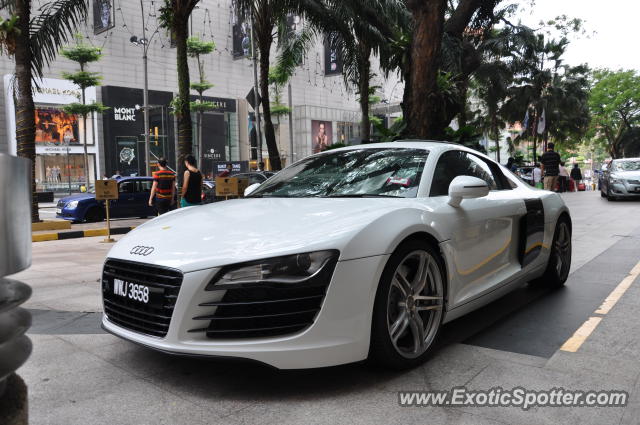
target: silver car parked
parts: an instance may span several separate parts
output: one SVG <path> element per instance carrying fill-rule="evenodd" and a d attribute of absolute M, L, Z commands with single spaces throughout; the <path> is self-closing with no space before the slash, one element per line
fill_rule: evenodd
<path fill-rule="evenodd" d="M 614 159 L 604 173 L 600 186 L 601 196 L 606 198 L 610 201 L 622 198 L 630 198 L 635 197 L 640 199 L 640 158 Z"/>

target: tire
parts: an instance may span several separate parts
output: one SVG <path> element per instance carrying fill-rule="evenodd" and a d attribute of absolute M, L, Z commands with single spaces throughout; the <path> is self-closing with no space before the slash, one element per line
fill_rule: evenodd
<path fill-rule="evenodd" d="M 607 190 L 606 197 L 608 201 L 615 201 L 615 197 L 611 195 L 609 186 L 608 188 L 607 186 Z"/>
<path fill-rule="evenodd" d="M 368 361 L 391 369 L 400 370 L 411 368 L 423 363 L 429 356 L 439 333 L 444 315 L 444 303 L 446 292 L 446 277 L 444 271 L 444 262 L 437 248 L 425 241 L 411 240 L 401 245 L 390 257 L 385 267 L 376 293 L 372 321 L 371 341 Z"/>
<path fill-rule="evenodd" d="M 98 207 L 93 207 L 89 209 L 85 215 L 85 221 L 88 222 L 100 222 L 104 220 L 104 213 L 102 209 Z"/>
<path fill-rule="evenodd" d="M 572 244 L 571 241 L 571 227 L 569 221 L 566 217 L 561 217 L 558 221 L 555 228 L 551 251 L 545 272 L 541 277 L 531 282 L 531 285 L 545 287 L 553 289 L 561 287 L 565 284 L 569 274 L 571 263 Z"/>
<path fill-rule="evenodd" d="M 600 196 L 603 198 L 607 197 L 606 196 L 604 192 L 603 193 L 601 189 L 600 191 Z"/>

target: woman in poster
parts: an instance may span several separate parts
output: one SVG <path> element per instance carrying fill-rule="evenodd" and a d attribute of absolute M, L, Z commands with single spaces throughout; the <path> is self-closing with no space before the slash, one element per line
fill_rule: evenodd
<path fill-rule="evenodd" d="M 327 147 L 328 147 L 330 143 L 326 131 L 325 127 L 325 123 L 320 122 L 318 126 L 318 132 L 314 138 L 313 149 L 313 153 L 317 153 L 323 151 Z"/>

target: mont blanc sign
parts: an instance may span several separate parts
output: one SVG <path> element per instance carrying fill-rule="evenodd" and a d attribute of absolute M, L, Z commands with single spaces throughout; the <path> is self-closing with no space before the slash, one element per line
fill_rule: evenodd
<path fill-rule="evenodd" d="M 136 110 L 135 107 L 113 107 L 114 117 L 114 121 L 129 121 L 134 122 L 136 121 L 135 114 Z"/>

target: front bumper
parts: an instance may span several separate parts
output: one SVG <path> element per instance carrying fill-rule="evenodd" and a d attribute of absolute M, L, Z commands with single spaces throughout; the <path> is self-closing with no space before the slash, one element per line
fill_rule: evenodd
<path fill-rule="evenodd" d="M 611 183 L 611 194 L 617 197 L 640 197 L 640 183 L 632 183 L 628 181 L 624 181 L 620 183 Z"/>
<path fill-rule="evenodd" d="M 286 336 L 228 340 L 211 339 L 202 334 L 187 332 L 202 323 L 191 319 L 204 314 L 211 310 L 198 305 L 210 300 L 212 294 L 204 289 L 218 269 L 204 270 L 185 273 L 166 337 L 160 338 L 141 334 L 114 324 L 104 314 L 102 324 L 105 330 L 115 335 L 147 347 L 176 354 L 221 357 L 236 357 L 254 360 L 282 369 L 310 368 L 331 366 L 364 360 L 368 355 L 372 313 L 377 285 L 389 255 L 381 255 L 337 263 L 322 306 L 313 324 L 299 333 Z"/>

